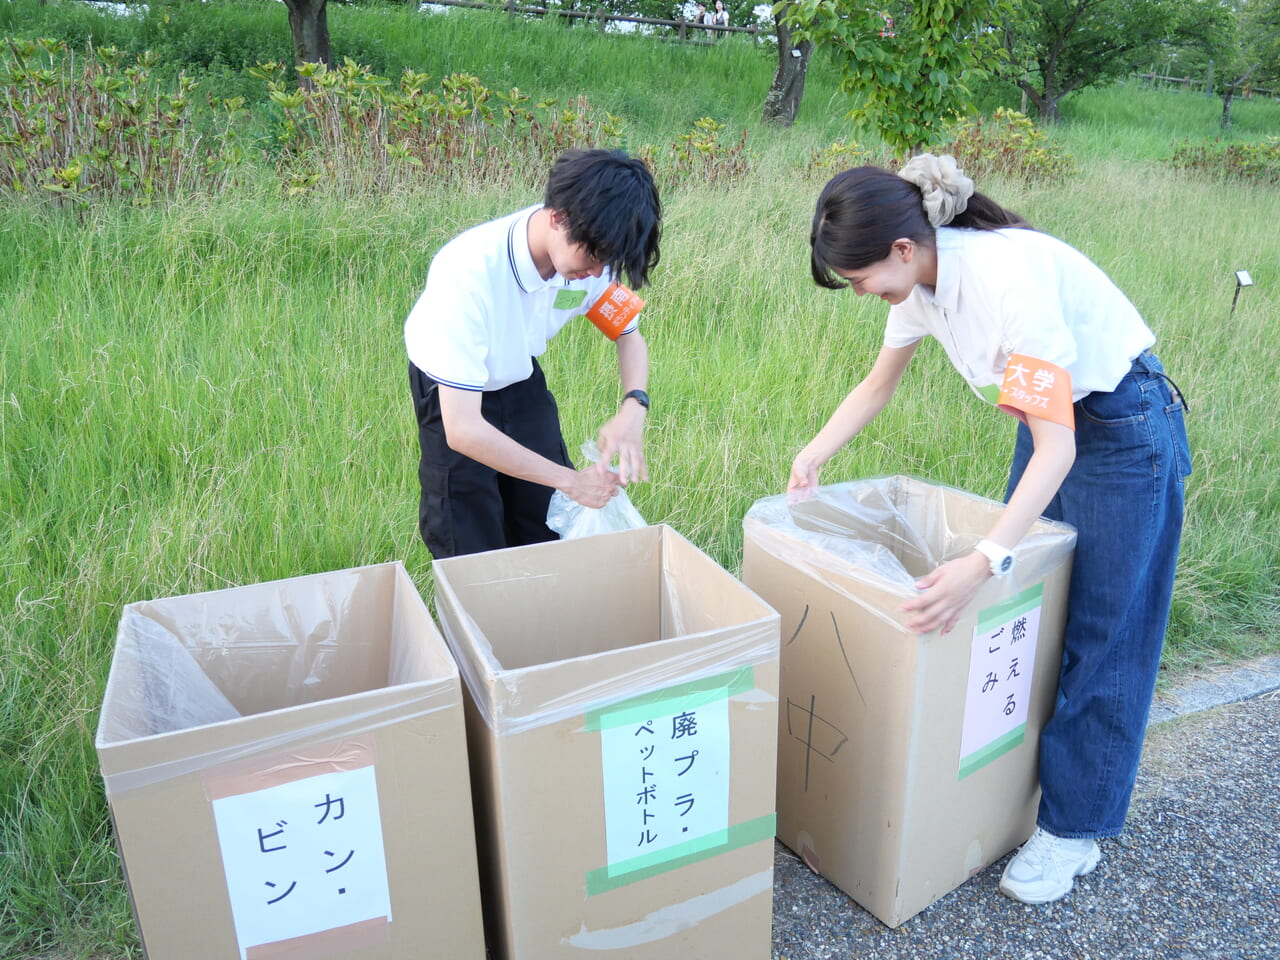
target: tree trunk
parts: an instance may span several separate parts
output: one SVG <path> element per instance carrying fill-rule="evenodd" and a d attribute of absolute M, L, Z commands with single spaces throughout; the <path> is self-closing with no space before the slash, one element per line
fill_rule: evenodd
<path fill-rule="evenodd" d="M 762 112 L 762 121 L 790 127 L 795 121 L 803 94 L 808 65 L 813 47 L 811 41 L 803 41 L 796 45 L 791 43 L 791 32 L 784 22 L 790 8 L 790 4 L 781 13 L 775 14 L 777 43 L 778 66 Z"/>
<path fill-rule="evenodd" d="M 1238 76 L 1224 84 L 1222 117 L 1221 122 L 1222 129 L 1226 131 L 1230 129 L 1231 123 L 1231 105 L 1237 90 L 1247 86 L 1253 73 L 1261 66 L 1261 61 L 1254 64 Z"/>
<path fill-rule="evenodd" d="M 1062 120 L 1058 104 L 1061 94 L 1055 94 L 1047 89 L 1042 93 L 1029 83 L 1022 81 L 1019 85 L 1025 98 L 1029 98 L 1036 108 L 1038 118 L 1047 123 L 1053 124 Z"/>
<path fill-rule="evenodd" d="M 334 64 L 330 44 L 326 10 L 327 0 L 284 0 L 288 13 L 295 54 L 295 63 L 298 67 L 305 63 L 322 63 L 331 68 Z"/>

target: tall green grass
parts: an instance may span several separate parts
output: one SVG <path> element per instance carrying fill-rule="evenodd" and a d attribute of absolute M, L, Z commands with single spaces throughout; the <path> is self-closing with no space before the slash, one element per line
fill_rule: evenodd
<path fill-rule="evenodd" d="M 1210 141 L 1259 141 L 1280 135 L 1280 102 L 1262 97 L 1233 99 L 1231 128 L 1225 132 L 1221 127 L 1222 99 L 1199 91 L 1153 87 L 1136 79 L 1111 86 L 1083 91 L 1064 101 L 1064 122 L 1058 134 L 1079 153 L 1100 156 L 1116 156 L 1139 162 L 1168 159 L 1176 143 Z"/>
<path fill-rule="evenodd" d="M 138 951 L 91 743 L 121 605 L 134 601 L 400 558 L 429 597 L 430 560 L 416 533 L 416 442 L 400 333 L 434 250 L 462 228 L 537 199 L 528 186 L 483 184 L 352 200 L 284 199 L 265 176 L 236 193 L 135 209 L 104 204 L 78 213 L 13 200 L 0 207 L 0 880 L 0 956 L 136 957 Z M 670 523 L 731 571 L 740 564 L 742 515 L 755 499 L 782 490 L 791 459 L 870 364 L 881 338 L 884 305 L 813 287 L 807 268 L 807 226 L 822 177 L 809 170 L 809 153 L 845 130 L 819 63 L 797 128 L 775 132 L 753 125 L 772 67 L 760 54 L 728 45 L 691 48 L 544 25 L 457 17 L 449 55 L 490 85 L 516 84 L 538 97 L 587 95 L 657 143 L 671 142 L 703 110 L 752 131 L 753 170 L 736 184 L 681 183 L 667 191 L 663 256 L 643 323 L 653 360 L 648 452 L 653 479 L 630 495 L 647 519 Z M 1081 157 L 1080 177 L 1051 185 L 981 184 L 986 191 L 1085 251 L 1114 276 L 1157 330 L 1161 359 L 1189 397 L 1195 472 L 1189 483 L 1187 527 L 1165 665 L 1167 674 L 1275 648 L 1280 574 L 1280 450 L 1270 383 L 1280 359 L 1273 319 L 1280 314 L 1280 193 L 1187 178 L 1158 161 L 1157 139 L 1198 123 L 1158 97 L 1125 121 L 1137 147 L 1107 118 L 1125 102 L 1123 91 L 1080 98 L 1080 112 L 1052 134 Z M 904 471 L 994 496 L 1002 491 L 1013 422 L 973 399 L 935 345 L 924 346 L 891 407 L 823 472 L 827 481 Z M 570 326 L 544 357 L 571 451 L 616 408 L 614 351 L 590 326 Z M 1230 314 L 1235 269 L 1250 269 L 1255 281 Z M 334 8 L 335 26 L 360 11 Z"/>

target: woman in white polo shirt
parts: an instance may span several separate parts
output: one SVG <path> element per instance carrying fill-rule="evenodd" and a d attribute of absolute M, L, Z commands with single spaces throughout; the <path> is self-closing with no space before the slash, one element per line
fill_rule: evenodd
<path fill-rule="evenodd" d="M 1031 904 L 1061 899 L 1101 858 L 1097 839 L 1121 832 L 1136 775 L 1168 617 L 1183 514 L 1183 479 L 1191 472 L 1181 397 L 1150 350 L 1156 338 L 1127 298 L 1096 265 L 1070 246 L 1033 229 L 1022 218 L 977 192 L 950 157 L 914 157 L 898 174 L 872 166 L 848 170 L 831 179 L 819 198 L 811 232 L 811 270 L 818 285 L 878 296 L 891 304 L 883 346 L 871 369 L 794 460 L 787 490 L 797 498 L 818 484 L 818 470 L 880 412 L 892 396 L 922 338 L 933 335 L 977 395 L 1019 419 L 1005 509 L 974 551 L 943 564 L 916 583 L 921 593 L 904 605 L 908 626 L 918 631 L 949 630 L 986 578 L 1007 573 L 1015 546 L 1041 514 L 1078 528 L 1056 712 L 1040 736 L 1041 799 L 1037 830 L 1006 867 L 999 886 L 1004 894 Z"/>

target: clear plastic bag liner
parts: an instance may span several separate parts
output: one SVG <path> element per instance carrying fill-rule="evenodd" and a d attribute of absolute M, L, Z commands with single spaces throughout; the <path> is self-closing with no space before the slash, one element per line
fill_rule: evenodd
<path fill-rule="evenodd" d="M 119 624 L 108 698 L 115 708 L 103 714 L 98 733 L 99 745 L 166 733 L 241 718 L 241 714 L 204 672 L 190 651 L 174 632 L 131 605 L 124 608 Z"/>
<path fill-rule="evenodd" d="M 945 562 L 969 553 L 994 523 L 1004 504 L 954 488 L 899 474 L 818 487 L 809 498 L 792 503 L 786 494 L 759 499 L 744 517 L 744 532 L 786 563 L 801 570 L 897 627 L 901 625 L 896 603 L 879 610 L 858 587 L 870 587 L 879 592 L 905 599 L 916 594 L 915 581 Z M 1014 548 L 1015 567 L 1009 576 L 1016 590 L 1038 583 L 1073 552 L 1076 536 L 1073 526 L 1041 518 Z"/>
<path fill-rule="evenodd" d="M 441 628 L 479 712 L 494 735 L 511 735 L 585 714 L 596 708 L 663 688 L 758 664 L 779 656 L 778 616 L 758 599 L 763 616 L 730 626 L 706 629 L 707 615 L 694 609 L 700 599 L 679 586 L 683 570 L 673 566 L 666 551 L 660 561 L 660 600 L 665 637 L 633 646 L 602 650 L 557 662 L 508 669 L 501 664 L 488 637 L 460 601 L 448 579 L 437 576 L 435 592 Z M 551 670 L 584 679 L 581 683 L 550 679 Z M 500 587 L 500 581 L 470 585 L 477 588 Z M 470 636 L 470 642 L 457 635 L 459 630 Z"/>
<path fill-rule="evenodd" d="M 348 702 L 339 710 L 318 710 L 294 728 L 237 741 L 229 734 L 209 738 L 211 748 L 187 753 L 175 746 L 172 759 L 127 771 L 113 770 L 108 779 L 109 790 L 129 789 L 328 735 L 352 735 L 458 704 L 453 686 L 416 690 L 414 698 L 378 696 L 385 689 L 449 676 L 453 670 L 442 650 L 434 656 L 407 638 L 406 611 L 434 631 L 430 617 L 399 562 L 130 605 L 123 608 L 96 738 L 99 751 L 146 739 L 171 738 L 191 730 L 243 722 L 249 718 L 341 699 Z"/>
<path fill-rule="evenodd" d="M 625 491 L 620 491 L 602 508 L 588 508 L 574 501 L 557 489 L 552 495 L 545 524 L 563 539 L 572 539 L 642 527 L 646 525 L 644 518 L 634 506 Z"/>
<path fill-rule="evenodd" d="M 647 525 L 643 517 L 634 506 L 625 490 L 621 490 L 602 508 L 589 508 L 578 503 L 557 489 L 552 495 L 549 505 L 546 523 L 549 528 L 559 534 L 562 539 L 571 539 L 643 527 Z M 589 462 L 597 463 L 601 457 L 595 441 L 587 440 L 581 446 L 581 451 Z"/>

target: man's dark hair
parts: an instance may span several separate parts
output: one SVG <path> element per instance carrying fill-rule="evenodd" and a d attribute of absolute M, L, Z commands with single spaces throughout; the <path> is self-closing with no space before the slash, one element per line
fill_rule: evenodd
<path fill-rule="evenodd" d="M 660 260 L 661 207 L 657 189 L 650 172 L 643 162 L 620 151 L 592 150 L 569 150 L 559 157 L 552 167 L 547 182 L 544 205 L 560 214 L 566 220 L 569 242 L 582 246 L 591 258 L 607 265 L 615 280 L 624 272 L 631 286 L 636 289 L 643 287 Z"/>

